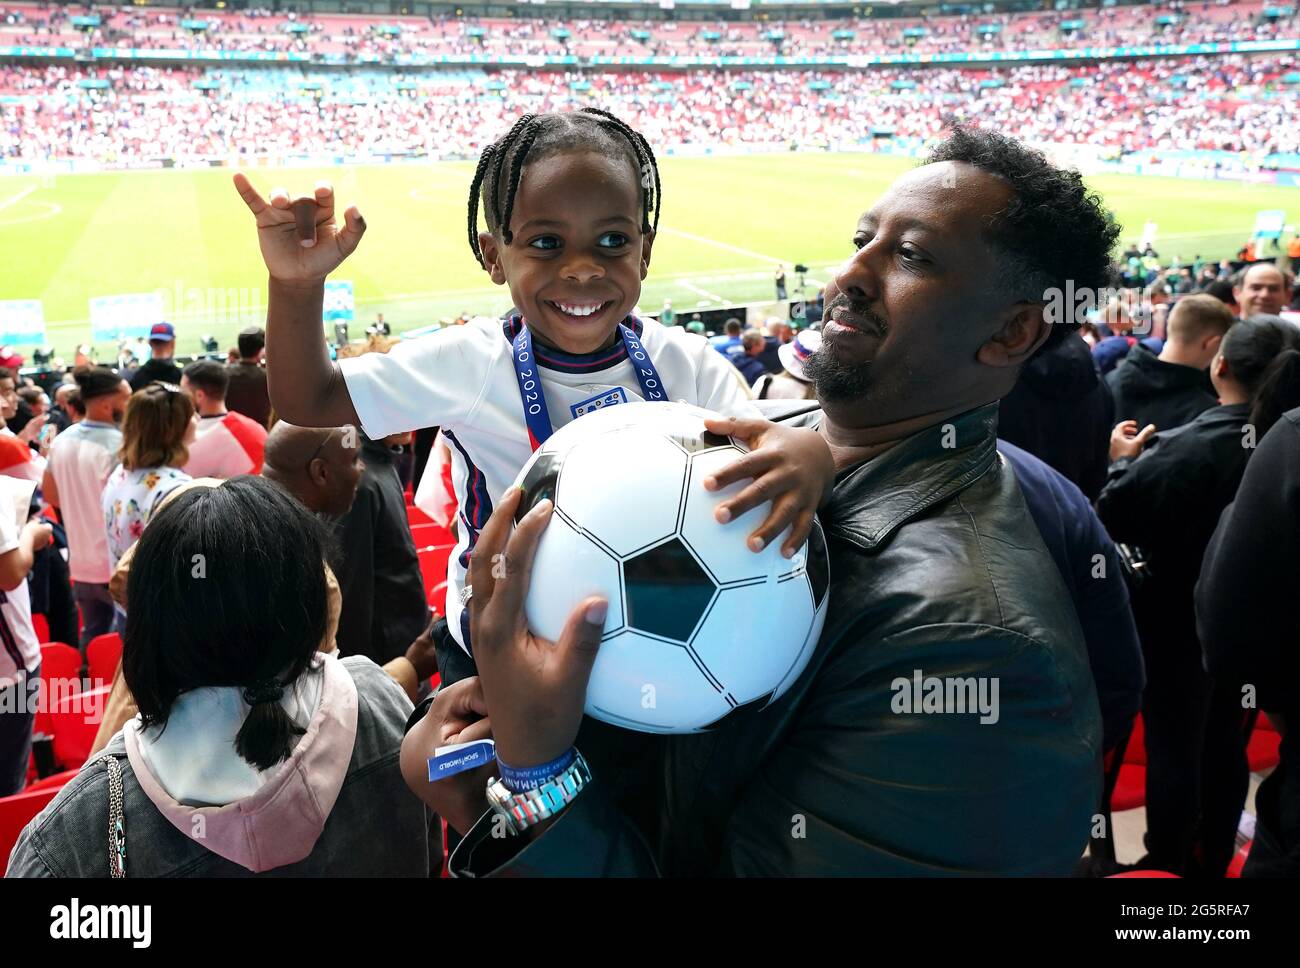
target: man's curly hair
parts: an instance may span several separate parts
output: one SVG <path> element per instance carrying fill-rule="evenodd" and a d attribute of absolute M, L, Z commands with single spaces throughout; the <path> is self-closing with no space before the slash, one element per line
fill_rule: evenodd
<path fill-rule="evenodd" d="M 1072 280 L 1075 290 L 1100 289 L 1111 284 L 1111 254 L 1122 230 L 1099 196 L 1088 189 L 1078 171 L 1057 168 L 1044 154 L 1000 133 L 950 122 L 950 135 L 937 145 L 922 164 L 950 161 L 966 163 L 1006 181 L 1013 191 L 1011 202 L 989 224 L 989 238 L 1001 252 L 1005 263 L 1001 280 L 1017 297 L 1029 301 L 1042 301 L 1048 289 L 1066 290 L 1066 280 Z"/>

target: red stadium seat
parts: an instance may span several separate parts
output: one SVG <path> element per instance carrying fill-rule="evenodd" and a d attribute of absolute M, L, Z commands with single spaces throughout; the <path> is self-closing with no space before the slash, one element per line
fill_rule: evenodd
<path fill-rule="evenodd" d="M 32 613 L 33 628 L 38 642 L 44 643 L 49 640 L 49 630 L 48 619 L 44 614 L 38 613 Z"/>
<path fill-rule="evenodd" d="M 455 541 L 449 532 L 440 525 L 433 523 L 417 524 L 411 526 L 411 532 L 417 550 L 435 546 L 450 544 L 454 545 Z"/>
<path fill-rule="evenodd" d="M 88 757 L 100 724 L 110 691 L 111 685 L 104 685 L 60 700 L 54 704 L 49 715 L 53 741 L 55 760 L 66 770 L 80 767 Z"/>
<path fill-rule="evenodd" d="M 115 632 L 109 632 L 95 637 L 88 643 L 86 651 L 90 679 L 99 684 L 112 682 L 122 655 L 123 644 L 119 634 Z"/>
<path fill-rule="evenodd" d="M 447 576 L 447 563 L 454 546 L 450 544 L 426 547 L 418 550 L 418 556 L 425 589 L 431 594 L 439 583 L 445 583 Z"/>
<path fill-rule="evenodd" d="M 1229 865 L 1226 875 L 1227 878 L 1240 878 L 1242 869 L 1250 852 L 1254 840 L 1248 842 L 1238 849 Z"/>
<path fill-rule="evenodd" d="M 41 677 L 47 680 L 60 679 L 80 679 L 84 659 L 79 650 L 63 643 L 46 643 L 41 646 Z"/>
<path fill-rule="evenodd" d="M 448 584 L 445 579 L 430 590 L 428 602 L 432 610 L 441 616 L 446 616 L 446 600 Z"/>
<path fill-rule="evenodd" d="M 1250 771 L 1258 773 L 1269 770 L 1278 765 L 1281 736 L 1265 714 L 1261 713 L 1247 721 L 1248 736 L 1247 747 L 1247 754 Z"/>
<path fill-rule="evenodd" d="M 63 643 L 48 643 L 41 646 L 42 657 L 40 674 L 43 686 L 44 697 L 36 712 L 34 726 L 34 734 L 48 736 L 53 732 L 47 704 L 61 697 L 72 695 L 80 691 L 83 660 L 81 653 L 76 649 Z"/>
<path fill-rule="evenodd" d="M 413 528 L 418 525 L 435 523 L 427 514 L 412 504 L 408 504 L 406 508 L 408 520 Z"/>
<path fill-rule="evenodd" d="M 79 769 L 69 769 L 29 783 L 23 792 L 29 792 L 48 789 L 57 789 L 63 786 L 79 773 Z"/>
<path fill-rule="evenodd" d="M 1140 712 L 1135 718 L 1132 731 L 1125 749 L 1122 766 L 1110 800 L 1111 810 L 1115 812 L 1136 808 L 1145 804 L 1146 762 L 1142 718 Z"/>
<path fill-rule="evenodd" d="M 1150 878 L 1173 879 L 1179 879 L 1179 875 L 1165 871 L 1155 870 L 1136 870 L 1110 875 L 1108 879 L 1133 878 Z"/>
<path fill-rule="evenodd" d="M 10 854 L 22 830 L 58 793 L 59 787 L 51 787 L 33 791 L 25 791 L 10 797 L 0 798 L 0 858 L 4 858 L 4 865 L 7 870 Z"/>

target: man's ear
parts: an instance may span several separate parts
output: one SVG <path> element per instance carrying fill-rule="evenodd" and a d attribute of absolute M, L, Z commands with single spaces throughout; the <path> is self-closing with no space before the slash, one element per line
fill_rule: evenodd
<path fill-rule="evenodd" d="M 1013 307 L 1000 329 L 977 350 L 977 359 L 985 365 L 997 367 L 1018 366 L 1030 357 L 1047 339 L 1050 333 L 1050 325 L 1044 317 L 1043 306 L 1037 304 L 1021 303 Z"/>
<path fill-rule="evenodd" d="M 500 260 L 501 253 L 499 240 L 490 232 L 480 232 L 478 236 L 479 244 L 486 270 L 495 285 L 503 285 L 507 282 Z"/>
<path fill-rule="evenodd" d="M 640 278 L 643 280 L 647 277 L 651 259 L 652 248 L 656 233 L 653 229 L 643 234 L 642 250 L 640 266 Z"/>
<path fill-rule="evenodd" d="M 1204 344 L 1204 349 L 1212 354 L 1212 358 L 1217 355 L 1223 338 L 1223 334 L 1217 334 L 1208 338 Z"/>
<path fill-rule="evenodd" d="M 315 487 L 323 487 L 328 483 L 329 473 L 326 461 L 319 457 L 312 459 L 307 468 L 307 473 L 310 480 Z"/>

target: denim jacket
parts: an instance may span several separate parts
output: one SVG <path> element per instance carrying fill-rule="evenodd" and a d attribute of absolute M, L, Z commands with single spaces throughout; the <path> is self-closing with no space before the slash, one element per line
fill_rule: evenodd
<path fill-rule="evenodd" d="M 368 658 L 330 659 L 344 671 L 333 692 L 327 686 L 319 709 L 288 760 L 270 769 L 273 776 L 256 796 L 221 807 L 190 807 L 175 803 L 130 750 L 132 723 L 115 735 L 99 758 L 90 761 L 23 830 L 9 860 L 7 877 L 101 877 L 109 875 L 108 819 L 109 815 L 108 770 L 100 758 L 114 756 L 121 765 L 127 877 L 166 877 L 372 875 L 428 877 L 439 843 L 429 838 L 429 817 L 422 803 L 409 792 L 399 770 L 400 743 L 411 703 L 394 681 Z M 338 775 L 329 783 L 332 763 Z M 335 718 L 333 729 L 321 720 Z"/>

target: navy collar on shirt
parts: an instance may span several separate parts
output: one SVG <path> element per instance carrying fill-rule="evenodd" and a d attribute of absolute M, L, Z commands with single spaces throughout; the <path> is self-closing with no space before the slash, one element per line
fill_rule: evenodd
<path fill-rule="evenodd" d="M 627 349 L 621 338 L 616 345 L 588 354 L 572 354 L 550 347 L 542 347 L 534 340 L 534 356 L 542 367 L 560 372 L 586 374 L 604 370 L 621 362 L 627 358 Z M 508 342 L 513 342 L 523 321 L 521 315 L 512 315 L 503 321 L 503 332 Z M 623 322 L 631 327 L 639 339 L 643 336 L 643 324 L 636 316 L 630 315 Z"/>

